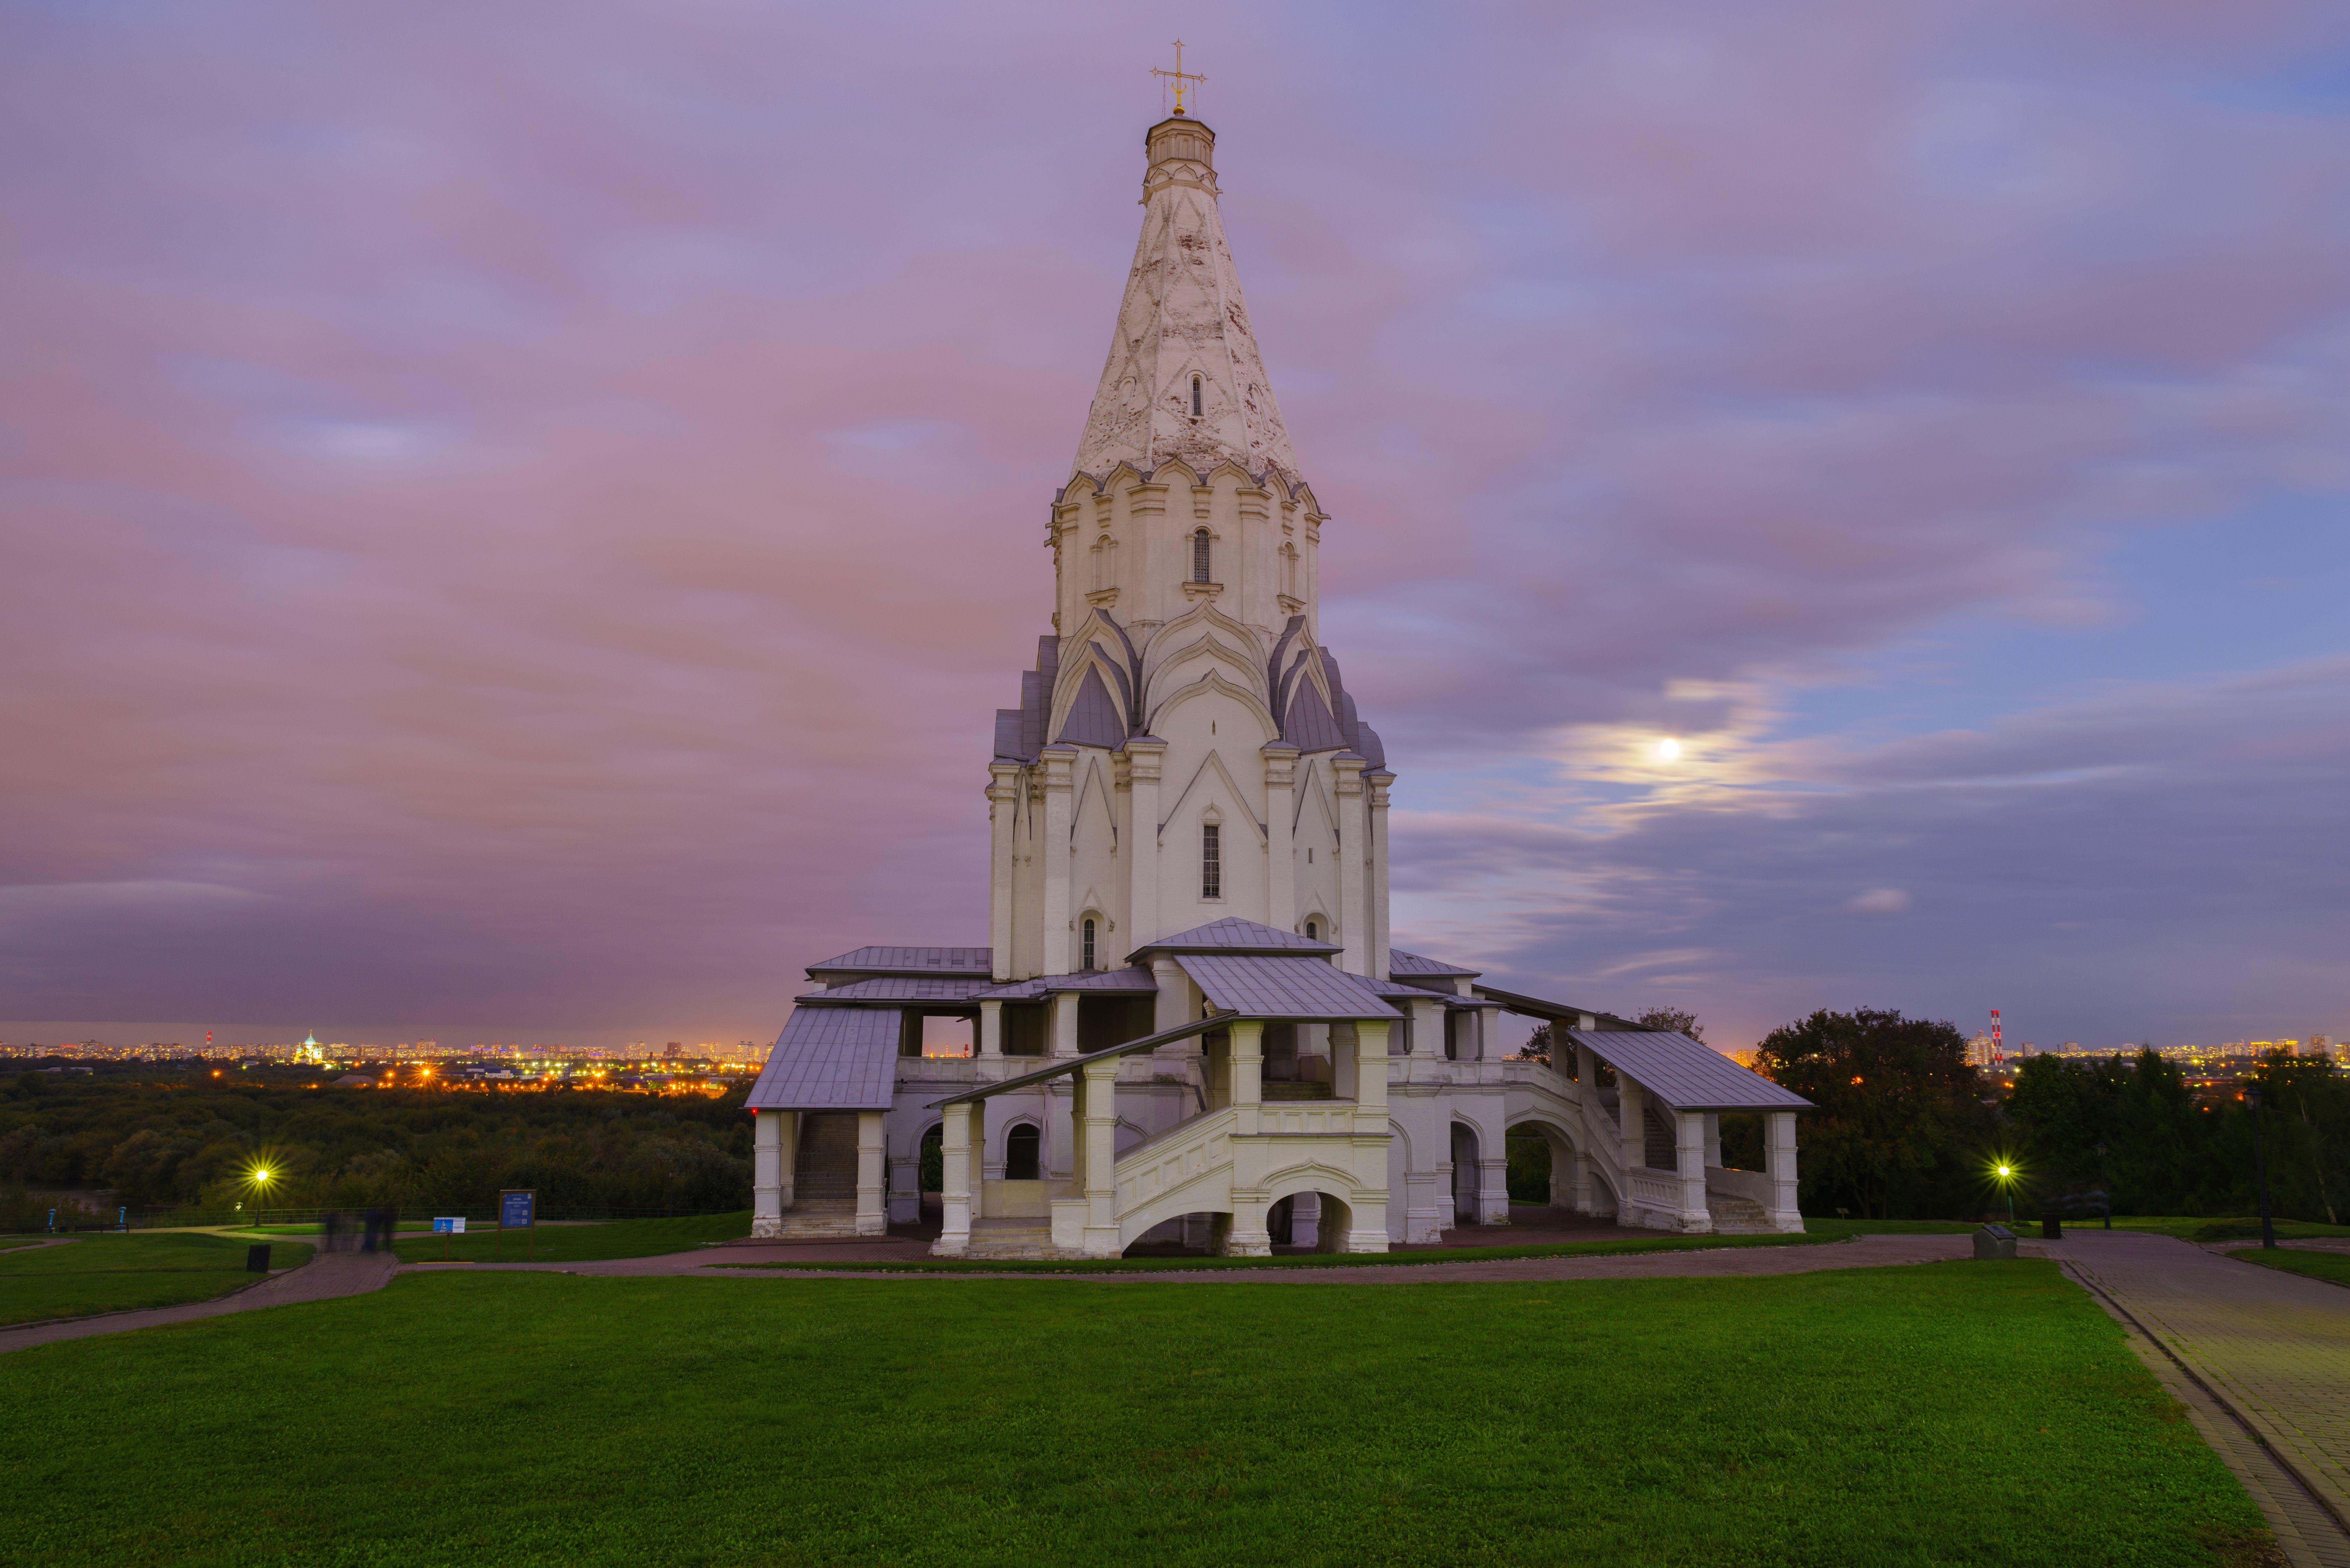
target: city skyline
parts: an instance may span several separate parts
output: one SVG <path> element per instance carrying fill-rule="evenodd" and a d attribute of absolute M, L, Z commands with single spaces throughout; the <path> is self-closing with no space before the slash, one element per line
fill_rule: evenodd
<path fill-rule="evenodd" d="M 1131 236 L 1121 202 L 1169 28 L 1066 6 L 935 14 L 923 30 L 824 14 L 348 16 L 240 5 L 215 13 L 27 16 L 1 69 L 18 214 L 0 300 L 24 351 L 0 369 L 0 628 L 13 668 L 0 856 L 0 1039 L 327 1031 L 347 1039 L 769 1040 L 836 933 L 984 940 L 984 717 L 1035 637 L 1045 501 L 1066 472 Z M 2350 220 L 2317 195 L 2350 172 L 2350 22 L 2294 7 L 2155 5 L 2052 17 L 2012 5 L 1890 16 L 1849 5 L 1385 20 L 1211 5 L 1184 23 L 1284 415 L 1323 467 L 1385 481 L 1332 493 L 1326 618 L 1394 759 L 1396 940 L 1420 952 L 1504 957 L 1500 984 L 1697 1012 L 1724 1048 L 1821 1007 L 1879 1006 L 2046 1039 L 2210 1041 L 2350 1033 L 2339 961 L 2349 768 Z M 1370 631 L 1415 625 L 1409 659 Z"/>

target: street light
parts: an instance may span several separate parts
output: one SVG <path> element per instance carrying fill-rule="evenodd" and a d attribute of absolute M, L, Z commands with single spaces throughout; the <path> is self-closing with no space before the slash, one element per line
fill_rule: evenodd
<path fill-rule="evenodd" d="M 2261 1088 L 2254 1086 L 2244 1090 L 2244 1098 L 2251 1116 L 2262 1244 L 2264 1250 L 2273 1250 L 2276 1246 L 2269 1192 L 2265 1173 L 2264 1152 L 2262 1139 L 2260 1113 L 2262 1096 Z"/>
<path fill-rule="evenodd" d="M 1994 1176 L 2000 1186 L 2005 1190 L 2011 1228 L 2015 1222 L 2012 1185 L 2016 1170 L 2012 1164 L 2003 1161 L 1994 1166 Z"/>

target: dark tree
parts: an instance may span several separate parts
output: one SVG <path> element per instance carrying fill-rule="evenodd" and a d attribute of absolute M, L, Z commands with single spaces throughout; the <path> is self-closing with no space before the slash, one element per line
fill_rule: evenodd
<path fill-rule="evenodd" d="M 1647 1027 L 1681 1033 L 1699 1042 L 1704 1041 L 1703 1030 L 1694 1012 L 1683 1009 L 1663 1006 L 1651 1006 L 1639 1014 L 1637 1022 Z"/>
<path fill-rule="evenodd" d="M 1991 1119 L 1977 1074 L 1965 1061 L 1965 1040 L 1951 1023 L 1905 1018 L 1899 1012 L 1862 1009 L 1846 1014 L 1822 1011 L 1774 1031 L 1758 1047 L 1755 1070 L 1811 1100 L 1818 1108 L 1797 1116 L 1802 1201 L 1814 1211 L 1845 1206 L 1876 1218 L 1937 1218 L 1959 1214 L 1978 1204 L 1976 1163 L 1990 1140 Z"/>

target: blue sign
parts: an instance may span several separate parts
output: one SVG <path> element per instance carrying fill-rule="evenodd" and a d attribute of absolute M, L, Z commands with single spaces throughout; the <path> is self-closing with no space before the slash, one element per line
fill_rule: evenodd
<path fill-rule="evenodd" d="M 527 1228 L 533 1225 L 535 1217 L 535 1190 L 502 1190 L 500 1194 L 500 1228 Z"/>
<path fill-rule="evenodd" d="M 466 1219 L 462 1217 L 435 1217 L 432 1221 L 432 1231 L 436 1233 L 465 1233 Z"/>

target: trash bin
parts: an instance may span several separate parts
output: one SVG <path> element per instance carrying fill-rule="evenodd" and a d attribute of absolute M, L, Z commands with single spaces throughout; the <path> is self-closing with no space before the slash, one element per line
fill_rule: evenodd
<path fill-rule="evenodd" d="M 2004 1226 L 1991 1224 L 1981 1228 L 1973 1236 L 1975 1259 L 2013 1259 L 2017 1256 L 2015 1235 Z"/>
<path fill-rule="evenodd" d="M 2060 1217 L 2054 1214 L 2044 1215 L 2042 1221 L 2042 1240 L 2046 1241 L 2058 1241 L 2062 1239 L 2062 1222 Z"/>
<path fill-rule="evenodd" d="M 262 1274 L 269 1272 L 271 1246 L 265 1242 L 249 1245 L 246 1266 L 247 1272 Z"/>

